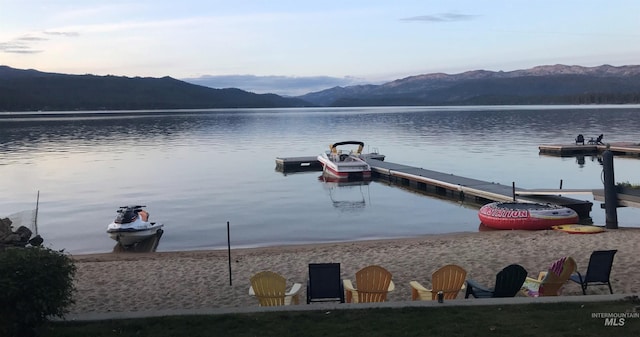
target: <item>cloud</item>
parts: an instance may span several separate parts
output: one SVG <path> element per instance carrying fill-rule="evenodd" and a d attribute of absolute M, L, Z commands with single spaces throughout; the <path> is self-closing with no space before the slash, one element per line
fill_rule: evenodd
<path fill-rule="evenodd" d="M 77 32 L 70 32 L 52 31 L 44 31 L 43 34 L 57 36 L 73 37 L 81 35 Z"/>
<path fill-rule="evenodd" d="M 185 78 L 181 80 L 195 84 L 219 89 L 226 88 L 236 88 L 255 93 L 272 93 L 285 96 L 297 96 L 312 92 L 323 90 L 338 86 L 347 86 L 351 85 L 364 84 L 364 80 L 353 77 L 348 77 L 340 78 L 325 76 L 298 77 L 276 76 L 234 75 L 226 75 L 216 76 L 207 75 L 196 78 Z"/>
<path fill-rule="evenodd" d="M 448 12 L 450 13 L 443 13 L 432 15 L 426 15 L 410 17 L 399 19 L 402 21 L 415 21 L 436 22 L 447 22 L 462 21 L 466 21 L 475 19 L 479 15 L 462 14 L 458 13 L 454 13 Z"/>
<path fill-rule="evenodd" d="M 80 34 L 73 32 L 44 31 L 36 34 L 21 36 L 7 42 L 0 42 L 0 52 L 8 53 L 27 54 L 34 54 L 43 52 L 43 50 L 36 48 L 37 44 L 41 42 L 50 40 L 50 38 L 45 36 L 57 36 L 72 37 Z"/>

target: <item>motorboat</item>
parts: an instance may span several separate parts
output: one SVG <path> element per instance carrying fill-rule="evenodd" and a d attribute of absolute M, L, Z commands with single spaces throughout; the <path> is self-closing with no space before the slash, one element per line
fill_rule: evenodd
<path fill-rule="evenodd" d="M 122 206 L 117 211 L 117 215 L 114 221 L 107 226 L 107 232 L 111 238 L 123 246 L 130 246 L 138 243 L 157 235 L 161 235 L 163 224 L 149 221 L 149 213 L 142 208 L 147 206 L 134 205 L 129 206 Z"/>
<path fill-rule="evenodd" d="M 345 141 L 336 143 L 330 145 L 330 150 L 318 155 L 317 159 L 322 165 L 324 174 L 330 176 L 343 179 L 366 179 L 371 177 L 371 166 L 363 159 L 362 152 L 364 146 L 364 142 L 354 141 Z M 345 150 L 342 148 L 337 148 L 346 145 L 358 145 L 357 149 Z"/>

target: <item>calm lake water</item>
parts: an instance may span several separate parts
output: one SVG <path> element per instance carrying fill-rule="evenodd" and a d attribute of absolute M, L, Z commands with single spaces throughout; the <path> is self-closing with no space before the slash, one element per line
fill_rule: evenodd
<path fill-rule="evenodd" d="M 244 247 L 402 237 L 439 233 L 478 231 L 477 207 L 423 195 L 375 181 L 365 185 L 337 186 L 320 181 L 321 172 L 284 174 L 275 170 L 275 157 L 314 156 L 328 149 L 330 143 L 347 140 L 364 141 L 366 153 L 376 149 L 389 161 L 507 185 L 513 182 L 521 188 L 558 188 L 561 180 L 564 188 L 602 188 L 601 167 L 596 157 L 574 158 L 539 155 L 538 145 L 548 143 L 571 143 L 579 132 L 591 138 L 603 133 L 605 142 L 639 141 L 640 106 L 578 107 L 503 106 L 499 107 L 414 107 L 262 109 L 194 111 L 163 111 L 109 115 L 98 113 L 17 118 L 16 114 L 0 114 L 0 216 L 35 207 L 36 195 L 40 190 L 38 226 L 47 246 L 76 254 L 112 251 L 115 243 L 105 232 L 118 207 L 129 204 L 145 204 L 152 220 L 164 223 L 166 229 L 157 251 L 227 249 L 227 222 L 230 222 L 232 247 Z M 615 181 L 640 182 L 640 159 L 615 157 Z M 640 209 L 622 208 L 618 210 L 619 226 L 640 227 Z M 590 193 L 573 197 L 594 202 L 592 217 L 595 224 L 604 224 L 604 211 Z"/>

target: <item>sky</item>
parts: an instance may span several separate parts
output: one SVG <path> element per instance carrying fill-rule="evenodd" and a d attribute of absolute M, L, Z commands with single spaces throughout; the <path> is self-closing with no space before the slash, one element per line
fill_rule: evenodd
<path fill-rule="evenodd" d="M 153 77 L 170 77 L 202 83 L 214 87 L 234 87 L 258 93 L 270 92 L 283 95 L 296 95 L 337 86 L 361 84 L 378 84 L 415 75 L 434 73 L 454 74 L 474 70 L 509 71 L 553 64 L 579 65 L 589 67 L 607 64 L 615 66 L 640 64 L 640 0 L 579 1 L 569 0 L 423 0 L 417 1 L 339 0 L 308 1 L 300 0 L 201 0 L 67 0 L 0 0 L 0 65 L 55 73 Z"/>

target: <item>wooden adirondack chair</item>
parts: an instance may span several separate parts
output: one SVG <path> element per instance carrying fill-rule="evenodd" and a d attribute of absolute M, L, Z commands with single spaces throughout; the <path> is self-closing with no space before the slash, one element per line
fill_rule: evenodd
<path fill-rule="evenodd" d="M 459 292 L 465 288 L 465 281 L 467 273 L 462 267 L 451 264 L 442 267 L 432 274 L 432 289 L 428 289 L 423 286 L 417 281 L 411 281 L 410 285 L 412 289 L 412 300 L 436 300 L 438 291 L 443 291 L 443 299 L 453 299 L 457 298 Z"/>
<path fill-rule="evenodd" d="M 540 272 L 537 279 L 527 277 L 523 285 L 522 293 L 527 296 L 531 297 L 548 296 L 556 296 L 560 295 L 562 288 L 567 282 L 572 274 L 576 271 L 577 266 L 575 260 L 571 257 L 563 257 L 552 264 L 547 272 Z"/>
<path fill-rule="evenodd" d="M 293 285 L 290 291 L 286 292 L 286 279 L 282 276 L 276 273 L 269 271 L 261 271 L 250 278 L 251 285 L 249 291 L 249 295 L 258 297 L 259 306 L 277 306 L 293 304 L 299 304 L 299 294 L 302 288 L 302 284 L 296 283 Z"/>
<path fill-rule="evenodd" d="M 393 291 L 395 287 L 391 279 L 392 278 L 392 274 L 381 266 L 373 265 L 359 270 L 356 274 L 356 284 L 357 288 L 352 284 L 351 280 L 345 279 L 343 283 L 346 294 L 346 299 L 347 303 L 357 303 L 380 302 L 386 301 L 388 291 Z"/>

